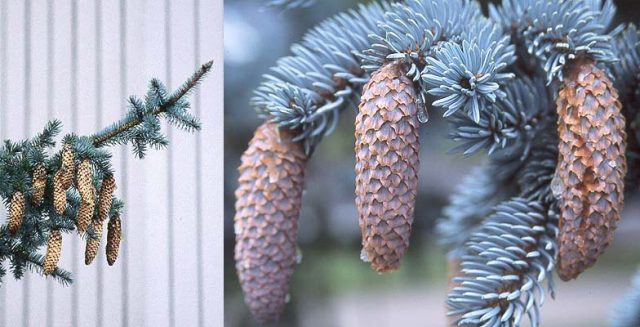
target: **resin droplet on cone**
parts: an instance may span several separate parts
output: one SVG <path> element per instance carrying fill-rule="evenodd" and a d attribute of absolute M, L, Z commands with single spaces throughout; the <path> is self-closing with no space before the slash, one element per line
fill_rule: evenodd
<path fill-rule="evenodd" d="M 256 131 L 241 159 L 239 185 L 235 193 L 236 199 L 234 225 L 236 235 L 235 256 L 237 273 L 244 293 L 246 303 L 257 320 L 262 323 L 274 322 L 278 320 L 284 308 L 289 290 L 288 284 L 293 273 L 297 255 L 297 228 L 303 188 L 304 170 L 306 159 L 302 143 L 292 141 L 293 134 L 270 123 L 264 123 Z"/>
<path fill-rule="evenodd" d="M 371 79 L 364 87 L 355 124 L 356 182 L 356 204 L 359 214 L 359 223 L 362 234 L 363 250 L 370 261 L 373 269 L 380 272 L 392 271 L 399 268 L 401 258 L 408 248 L 413 220 L 418 183 L 419 153 L 419 122 L 417 117 L 418 101 L 412 81 L 405 76 L 405 72 L 401 63 L 392 62 L 383 66 L 372 75 Z"/>
<path fill-rule="evenodd" d="M 558 180 L 556 186 L 560 189 L 559 206 L 561 211 L 560 228 L 558 239 L 559 252 L 557 266 L 558 275 L 564 280 L 575 278 L 583 271 L 593 265 L 611 241 L 623 207 L 624 179 L 626 172 L 625 150 L 626 146 L 625 120 L 621 112 L 621 105 L 616 91 L 606 73 L 589 60 L 581 60 L 574 63 L 565 74 L 564 86 L 560 91 L 557 98 L 559 146 L 559 158 L 556 172 Z"/>

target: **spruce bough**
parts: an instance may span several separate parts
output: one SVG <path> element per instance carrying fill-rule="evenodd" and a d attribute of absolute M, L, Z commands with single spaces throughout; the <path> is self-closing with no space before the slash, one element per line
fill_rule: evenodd
<path fill-rule="evenodd" d="M 8 223 L 0 227 L 0 280 L 10 271 L 16 279 L 20 279 L 27 269 L 51 276 L 64 284 L 72 283 L 71 273 L 57 267 L 63 244 L 64 235 L 77 231 L 87 242 L 85 257 L 86 264 L 90 264 L 97 254 L 104 223 L 109 218 L 106 251 L 109 265 L 113 265 L 117 257 L 122 232 L 120 218 L 124 203 L 113 195 L 116 185 L 111 164 L 111 155 L 107 150 L 109 146 L 131 144 L 135 155 L 143 159 L 149 147 L 159 149 L 168 146 L 168 141 L 161 131 L 161 121 L 165 120 L 172 126 L 191 132 L 200 130 L 200 121 L 188 111 L 190 105 L 186 98 L 202 80 L 212 67 L 213 62 L 208 62 L 197 69 L 193 75 L 175 91 L 170 93 L 158 79 L 151 80 L 144 100 L 134 96 L 129 97 L 129 110 L 122 119 L 92 135 L 83 136 L 70 133 L 62 137 L 62 147 L 55 153 L 56 139 L 63 126 L 59 120 L 51 120 L 41 133 L 30 139 L 16 142 L 6 139 L 0 149 L 0 196 L 8 209 Z"/>
<path fill-rule="evenodd" d="M 633 24 L 611 25 L 616 9 L 612 0 L 503 0 L 501 5 L 491 5 L 488 17 L 483 16 L 478 3 L 470 0 L 409 0 L 401 2 L 374 2 L 325 20 L 291 48 L 291 54 L 279 60 L 257 89 L 251 102 L 260 116 L 293 136 L 293 141 L 302 144 L 308 157 L 337 124 L 341 110 L 360 102 L 356 128 L 356 204 L 361 228 L 364 261 L 384 258 L 371 266 L 377 271 L 397 270 L 400 256 L 407 250 L 418 176 L 408 173 L 417 168 L 417 138 L 395 137 L 411 130 L 416 121 L 428 128 L 429 112 L 439 110 L 451 126 L 450 137 L 460 145 L 454 149 L 467 155 L 485 153 L 485 162 L 468 176 L 452 196 L 452 200 L 437 223 L 436 229 L 454 270 L 447 302 L 450 322 L 455 325 L 506 326 L 539 325 L 542 318 L 540 309 L 546 297 L 554 294 L 552 275 L 556 272 L 564 280 L 573 279 L 594 264 L 612 240 L 622 210 L 624 194 L 637 191 L 640 85 L 640 34 Z M 393 76 L 381 84 L 378 77 L 390 67 L 402 67 L 403 76 Z M 258 247 L 254 252 L 235 252 L 238 262 L 263 254 Z M 268 224 L 256 230 L 257 235 L 274 227 Z M 377 83 L 374 97 L 368 83 Z M 264 270 L 274 264 L 267 260 Z M 399 85 L 409 86 L 399 93 Z M 250 294 L 244 294 L 251 307 Z"/>

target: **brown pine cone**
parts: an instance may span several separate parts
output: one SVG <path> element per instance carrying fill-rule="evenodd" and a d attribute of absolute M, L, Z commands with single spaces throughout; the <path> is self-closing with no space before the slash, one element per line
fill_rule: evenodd
<path fill-rule="evenodd" d="M 46 252 L 43 265 L 44 269 L 44 274 L 47 275 L 53 273 L 56 268 L 61 255 L 62 237 L 60 230 L 51 230 L 48 239 Z"/>
<path fill-rule="evenodd" d="M 95 188 L 93 183 L 93 179 L 91 163 L 89 159 L 84 159 L 81 163 L 78 168 L 77 175 L 77 188 L 81 198 L 83 201 L 95 203 Z"/>
<path fill-rule="evenodd" d="M 64 171 L 60 170 L 54 174 L 53 185 L 54 190 L 53 192 L 54 204 L 54 208 L 57 214 L 62 215 L 66 208 L 67 202 L 66 193 L 67 188 L 64 187 Z"/>
<path fill-rule="evenodd" d="M 372 268 L 379 272 L 393 271 L 399 268 L 401 258 L 408 249 L 417 192 L 419 159 L 419 137 L 418 133 L 419 123 L 417 116 L 418 100 L 412 81 L 407 77 L 402 63 L 392 62 L 383 66 L 372 75 L 371 79 L 364 87 L 355 124 L 356 182 L 356 204 L 359 214 L 359 223 L 362 235 L 362 259 L 371 262 Z"/>
<path fill-rule="evenodd" d="M 61 170 L 63 187 L 66 190 L 70 188 L 72 183 L 74 174 L 75 166 L 75 156 L 73 152 L 73 146 L 69 143 L 65 143 L 61 155 L 62 159 L 61 160 L 61 167 L 60 172 Z"/>
<path fill-rule="evenodd" d="M 18 191 L 11 196 L 9 215 L 9 232 L 13 235 L 17 233 L 21 226 L 24 218 L 25 212 L 25 201 L 23 193 Z"/>
<path fill-rule="evenodd" d="M 98 205 L 98 218 L 101 222 L 105 220 L 108 216 L 112 203 L 114 190 L 116 189 L 115 180 L 113 175 L 109 174 L 103 179 L 99 194 Z"/>
<path fill-rule="evenodd" d="M 83 233 L 86 232 L 89 225 L 92 220 L 94 212 L 95 203 L 82 200 L 78 209 L 76 223 L 78 231 Z"/>
<path fill-rule="evenodd" d="M 85 254 L 85 264 L 90 265 L 97 255 L 101 240 L 103 228 L 103 222 L 95 218 L 92 223 L 94 233 L 93 237 L 89 235 L 86 241 Z"/>
<path fill-rule="evenodd" d="M 47 173 L 44 165 L 39 164 L 35 169 L 32 178 L 32 193 L 31 200 L 34 205 L 39 205 L 43 200 L 46 187 L 47 179 Z"/>
<path fill-rule="evenodd" d="M 246 303 L 257 320 L 264 324 L 277 321 L 284 308 L 289 290 L 288 285 L 296 263 L 297 223 L 300 211 L 306 158 L 302 143 L 292 141 L 293 134 L 287 130 L 279 130 L 275 124 L 264 122 L 256 131 L 241 159 L 239 185 L 235 193 L 236 199 L 235 231 L 236 235 L 235 256 L 237 273 L 244 293 Z"/>
<path fill-rule="evenodd" d="M 583 271 L 593 265 L 611 241 L 623 207 L 624 179 L 626 172 L 625 148 L 626 144 L 625 122 L 618 99 L 618 93 L 604 71 L 597 67 L 593 61 L 582 59 L 572 64 L 565 75 L 564 85 L 557 97 L 559 145 L 559 160 L 552 187 L 556 196 L 559 196 L 559 205 L 561 210 L 557 272 L 561 279 L 566 280 L 575 278 Z"/>
<path fill-rule="evenodd" d="M 108 224 L 108 228 L 106 249 L 106 254 L 108 265 L 111 266 L 114 264 L 118 257 L 119 251 L 122 235 L 121 236 L 122 230 L 120 215 L 116 214 L 115 216 L 111 217 Z"/>

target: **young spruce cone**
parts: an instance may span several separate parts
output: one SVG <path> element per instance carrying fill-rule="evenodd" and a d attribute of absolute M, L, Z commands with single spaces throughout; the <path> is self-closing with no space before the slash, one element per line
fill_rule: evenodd
<path fill-rule="evenodd" d="M 255 318 L 262 323 L 276 322 L 284 308 L 288 294 L 288 284 L 296 264 L 297 230 L 297 223 L 300 211 L 303 186 L 303 178 L 306 159 L 302 143 L 293 143 L 291 131 L 280 129 L 274 124 L 265 122 L 256 131 L 241 159 L 239 186 L 235 193 L 237 199 L 236 203 L 235 228 L 236 238 L 235 253 L 236 267 L 246 302 Z"/>
<path fill-rule="evenodd" d="M 94 219 L 92 223 L 94 233 L 93 237 L 89 236 L 86 241 L 85 254 L 85 264 L 90 265 L 95 258 L 98 252 L 102 235 L 103 227 L 103 220 Z"/>
<path fill-rule="evenodd" d="M 46 252 L 43 265 L 44 269 L 44 274 L 47 275 L 53 273 L 56 268 L 61 255 L 62 239 L 62 235 L 60 230 L 51 230 L 48 239 Z"/>
<path fill-rule="evenodd" d="M 108 225 L 107 239 L 106 250 L 107 261 L 109 266 L 112 266 L 115 262 L 117 260 L 121 241 L 122 235 L 121 237 L 122 229 L 120 216 L 117 214 L 110 218 Z"/>
<path fill-rule="evenodd" d="M 43 200 L 46 187 L 47 179 L 47 173 L 45 167 L 42 165 L 38 165 L 35 169 L 32 178 L 32 193 L 31 200 L 34 205 L 39 205 Z"/>
<path fill-rule="evenodd" d="M 98 218 L 100 222 L 103 222 L 108 216 L 112 203 L 114 190 L 116 188 L 114 176 L 110 174 L 104 178 L 100 189 L 98 203 Z"/>
<path fill-rule="evenodd" d="M 408 249 L 418 184 L 419 148 L 419 122 L 417 117 L 418 101 L 412 81 L 405 76 L 403 64 L 392 62 L 382 67 L 372 75 L 371 79 L 364 87 L 355 124 L 356 182 L 356 204 L 359 214 L 359 223 L 362 234 L 362 259 L 371 262 L 372 268 L 379 272 L 393 271 L 399 268 L 401 258 Z"/>
<path fill-rule="evenodd" d="M 23 193 L 18 191 L 11 196 L 9 215 L 9 231 L 12 235 L 17 233 L 21 226 L 24 218 L 25 212 L 25 201 Z"/>
<path fill-rule="evenodd" d="M 64 173 L 61 169 L 55 173 L 53 180 L 53 188 L 54 208 L 57 214 L 62 215 L 66 209 L 67 201 L 66 194 L 67 190 L 64 186 Z"/>
<path fill-rule="evenodd" d="M 589 60 L 582 59 L 573 63 L 565 75 L 564 87 L 560 91 L 557 98 L 559 146 L 559 160 L 552 188 L 559 201 L 561 212 L 557 272 L 561 279 L 566 280 L 575 278 L 583 271 L 594 264 L 613 238 L 613 234 L 623 206 L 624 179 L 626 171 L 625 149 L 626 143 L 625 123 L 617 93 L 606 73 Z"/>

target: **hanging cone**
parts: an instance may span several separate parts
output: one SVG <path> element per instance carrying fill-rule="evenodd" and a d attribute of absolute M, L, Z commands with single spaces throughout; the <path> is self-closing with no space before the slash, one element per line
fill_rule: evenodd
<path fill-rule="evenodd" d="M 73 152 L 73 146 L 69 143 L 65 143 L 62 150 L 61 157 L 61 168 L 60 170 L 62 179 L 63 187 L 65 191 L 71 187 L 73 179 L 75 168 L 75 156 Z"/>
<path fill-rule="evenodd" d="M 112 203 L 114 190 L 116 188 L 114 176 L 110 174 L 104 178 L 100 189 L 98 203 L 98 218 L 101 222 L 107 219 Z"/>
<path fill-rule="evenodd" d="M 66 192 L 67 189 L 64 186 L 64 173 L 61 171 L 57 171 L 54 176 L 53 183 L 54 190 L 53 192 L 54 204 L 54 208 L 57 214 L 62 215 L 66 208 L 67 203 Z"/>
<path fill-rule="evenodd" d="M 103 224 L 101 220 L 93 219 L 92 225 L 94 233 L 93 237 L 89 236 L 86 241 L 85 254 L 85 264 L 90 265 L 95 258 L 98 252 L 101 240 L 102 233 L 103 229 Z"/>
<path fill-rule="evenodd" d="M 78 208 L 76 223 L 78 231 L 82 233 L 86 232 L 89 225 L 93 217 L 94 210 L 95 204 L 91 202 L 81 201 L 79 209 Z"/>
<path fill-rule="evenodd" d="M 61 255 L 62 237 L 60 230 L 51 230 L 48 239 L 46 252 L 44 260 L 44 274 L 49 275 L 54 272 L 56 268 Z"/>
<path fill-rule="evenodd" d="M 117 214 L 110 218 L 108 225 L 106 252 L 107 261 L 109 266 L 112 266 L 118 258 L 119 251 L 122 235 L 122 229 L 120 216 Z"/>
<path fill-rule="evenodd" d="M 95 188 L 93 182 L 93 177 L 92 172 L 91 163 L 89 159 L 84 159 L 81 163 L 78 168 L 77 175 L 77 188 L 81 198 L 83 201 L 95 203 Z"/>
<path fill-rule="evenodd" d="M 39 205 L 43 200 L 46 187 L 47 179 L 47 173 L 45 167 L 41 164 L 35 168 L 32 178 L 32 191 L 31 200 L 34 205 Z"/>
<path fill-rule="evenodd" d="M 13 235 L 17 233 L 21 226 L 24 218 L 25 212 L 25 201 L 23 193 L 18 191 L 11 196 L 9 215 L 9 232 Z"/>
<path fill-rule="evenodd" d="M 304 167 L 306 160 L 302 144 L 292 141 L 293 134 L 286 130 L 279 130 L 275 124 L 265 122 L 256 131 L 241 159 L 239 186 L 235 193 L 237 199 L 236 204 L 235 227 L 236 239 L 235 252 L 236 268 L 244 294 L 246 303 L 257 320 L 264 324 L 277 321 L 284 308 L 289 290 L 288 285 L 296 263 L 297 225 L 302 199 Z"/>
<path fill-rule="evenodd" d="M 418 182 L 419 150 L 418 120 L 417 116 L 418 100 L 412 81 L 406 77 L 402 63 L 391 62 L 383 66 L 372 75 L 371 79 L 364 87 L 355 124 L 356 182 L 356 204 L 359 214 L 359 223 L 362 234 L 362 242 L 363 248 L 361 256 L 364 261 L 370 261 L 372 268 L 379 272 L 393 271 L 399 268 L 401 258 L 408 248 L 414 213 Z"/>
<path fill-rule="evenodd" d="M 566 280 L 575 278 L 583 271 L 593 265 L 611 241 L 623 206 L 624 179 L 626 172 L 625 150 L 626 144 L 625 122 L 616 90 L 604 71 L 597 67 L 593 61 L 581 59 L 571 65 L 565 76 L 564 86 L 560 91 L 557 98 L 559 146 L 559 160 L 552 186 L 554 193 L 559 199 L 559 206 L 561 211 L 557 271 L 561 279 Z"/>

